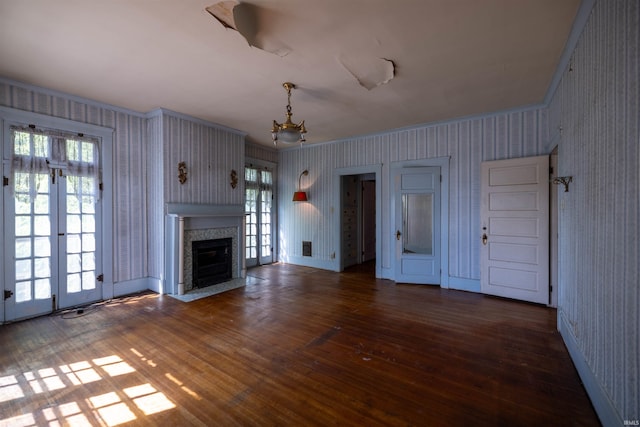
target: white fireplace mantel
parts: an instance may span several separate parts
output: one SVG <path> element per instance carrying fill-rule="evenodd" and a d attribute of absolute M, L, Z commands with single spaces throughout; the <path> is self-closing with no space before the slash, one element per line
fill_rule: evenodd
<path fill-rule="evenodd" d="M 184 293 L 184 241 L 185 219 L 189 220 L 192 225 L 197 228 L 199 224 L 205 223 L 210 227 L 233 227 L 237 229 L 236 235 L 237 245 L 236 263 L 233 274 L 233 278 L 246 278 L 246 264 L 244 255 L 245 239 L 245 221 L 246 215 L 243 205 L 222 205 L 200 204 L 166 203 L 166 247 L 165 251 L 166 263 L 166 281 L 165 292 L 180 295 Z"/>
<path fill-rule="evenodd" d="M 223 205 L 201 204 L 169 203 L 166 203 L 166 214 L 170 216 L 185 217 L 210 217 L 227 216 L 236 217 L 245 216 L 244 205 Z"/>

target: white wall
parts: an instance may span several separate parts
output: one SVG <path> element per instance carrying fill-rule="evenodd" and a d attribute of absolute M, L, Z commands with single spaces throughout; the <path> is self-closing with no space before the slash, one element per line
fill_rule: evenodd
<path fill-rule="evenodd" d="M 624 420 L 639 422 L 640 418 L 640 231 L 639 227 L 640 161 L 640 88 L 640 3 L 636 0 L 597 0 L 588 21 L 549 108 L 549 121 L 553 139 L 559 141 L 559 175 L 574 176 L 568 193 L 560 192 L 559 233 L 559 327 L 604 425 L 623 425 Z"/>

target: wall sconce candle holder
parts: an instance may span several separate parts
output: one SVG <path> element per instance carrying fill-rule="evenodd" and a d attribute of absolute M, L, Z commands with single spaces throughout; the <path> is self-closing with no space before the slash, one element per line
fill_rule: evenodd
<path fill-rule="evenodd" d="M 235 189 L 238 183 L 238 178 L 236 170 L 231 170 L 230 177 L 230 185 L 232 189 Z"/>
<path fill-rule="evenodd" d="M 187 180 L 187 169 L 186 162 L 183 161 L 178 163 L 178 177 L 180 184 L 184 184 Z"/>

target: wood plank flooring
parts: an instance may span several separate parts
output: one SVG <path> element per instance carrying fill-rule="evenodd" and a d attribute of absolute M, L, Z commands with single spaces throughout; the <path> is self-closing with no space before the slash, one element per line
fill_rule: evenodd
<path fill-rule="evenodd" d="M 81 315 L 75 311 L 0 326 L 0 426 L 88 425 L 167 426 L 329 426 L 458 426 L 595 426 L 600 425 L 557 330 L 555 309 L 430 286 L 396 284 L 374 278 L 371 269 L 363 266 L 339 274 L 305 267 L 277 264 L 249 270 L 250 275 L 260 278 L 256 284 L 188 303 L 150 293 L 123 298 L 88 307 Z"/>

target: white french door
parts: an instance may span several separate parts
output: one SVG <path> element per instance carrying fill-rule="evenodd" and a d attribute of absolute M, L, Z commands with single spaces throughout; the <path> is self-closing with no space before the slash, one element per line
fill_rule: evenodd
<path fill-rule="evenodd" d="M 259 265 L 269 264 L 273 262 L 273 239 L 272 235 L 273 223 L 273 172 L 267 169 L 263 169 L 247 166 L 245 170 L 245 199 L 246 225 L 245 236 L 246 234 L 245 251 L 246 263 L 248 267 Z"/>
<path fill-rule="evenodd" d="M 97 196 L 98 187 L 97 176 L 98 148 L 97 141 L 33 131 L 29 129 L 17 128 L 11 130 L 12 173 L 4 190 L 5 247 L 4 274 L 5 320 L 9 321 L 31 317 L 101 299 L 102 295 L 100 272 L 102 268 L 100 251 L 101 231 L 100 201 Z"/>
<path fill-rule="evenodd" d="M 395 281 L 407 283 L 430 284 L 441 284 L 441 241 L 440 214 L 441 210 L 440 201 L 440 167 L 406 167 L 397 171 L 394 177 L 395 187 L 396 262 Z"/>

